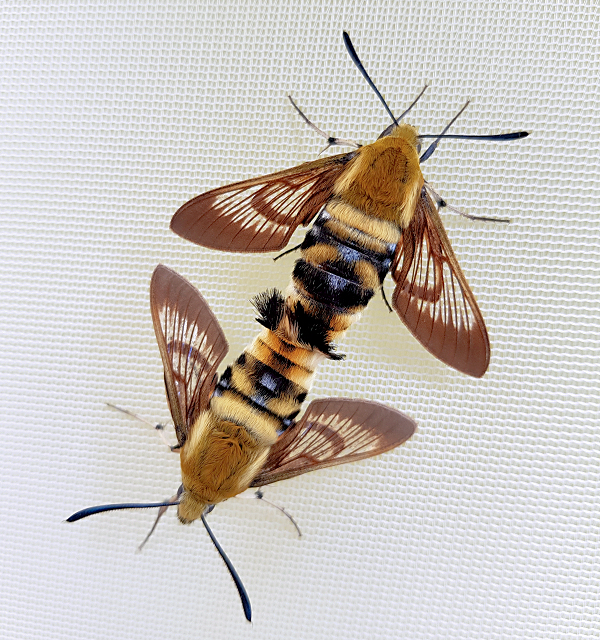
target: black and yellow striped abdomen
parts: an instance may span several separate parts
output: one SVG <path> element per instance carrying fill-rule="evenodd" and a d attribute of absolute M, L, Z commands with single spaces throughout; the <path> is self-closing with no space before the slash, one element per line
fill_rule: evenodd
<path fill-rule="evenodd" d="M 228 367 L 219 380 L 211 401 L 211 410 L 224 420 L 240 424 L 258 441 L 273 441 L 293 423 L 310 388 L 318 362 L 323 359 L 323 355 L 313 350 L 294 345 L 278 336 L 269 329 L 265 329 L 240 356 L 233 365 Z"/>
<path fill-rule="evenodd" d="M 287 307 L 297 320 L 299 327 L 298 337 L 303 344 L 319 349 L 331 357 L 338 357 L 332 351 L 332 343 L 341 338 L 346 330 L 359 318 L 362 311 L 379 288 L 390 269 L 401 232 L 396 224 L 367 215 L 345 202 L 339 197 L 328 203 L 319 215 L 301 245 L 302 257 L 296 262 L 285 302 Z M 301 335 L 307 333 L 309 326 L 313 336 Z"/>
<path fill-rule="evenodd" d="M 262 467 L 271 447 L 285 430 L 292 425 L 310 388 L 317 364 L 326 357 L 318 351 L 295 345 L 266 328 L 221 376 L 212 395 L 208 409 L 200 414 L 180 452 L 183 485 L 185 490 L 181 497 L 178 514 L 182 522 L 190 522 L 200 516 L 207 505 L 227 500 L 245 490 Z M 271 322 L 267 317 L 261 317 L 263 323 Z"/>

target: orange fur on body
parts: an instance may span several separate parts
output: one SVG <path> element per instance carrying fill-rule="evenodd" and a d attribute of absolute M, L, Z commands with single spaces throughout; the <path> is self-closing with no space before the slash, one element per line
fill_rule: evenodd
<path fill-rule="evenodd" d="M 216 504 L 246 489 L 261 468 L 284 420 L 296 414 L 310 387 L 317 364 L 326 357 L 340 357 L 331 350 L 332 346 L 359 317 L 369 300 L 381 286 L 403 232 L 411 223 L 424 183 L 419 163 L 417 130 L 410 125 L 401 124 L 389 135 L 359 149 L 333 185 L 331 197 L 302 246 L 302 258 L 297 261 L 282 307 L 274 306 L 273 318 L 265 319 L 267 327 L 244 352 L 249 357 L 240 359 L 230 368 L 226 386 L 211 398 L 209 409 L 200 416 L 192 429 L 192 438 L 182 446 L 182 473 L 185 490 L 179 506 L 179 516 L 185 522 L 199 517 L 208 504 Z M 259 403 L 262 372 L 252 362 L 269 367 L 294 385 L 292 393 L 282 393 Z"/>
<path fill-rule="evenodd" d="M 350 165 L 335 182 L 333 193 L 343 201 L 370 216 L 395 223 L 401 229 L 406 228 L 413 216 L 417 199 L 424 183 L 417 151 L 417 130 L 408 124 L 401 124 L 390 135 L 358 149 Z"/>
<path fill-rule="evenodd" d="M 321 234 L 312 244 L 302 243 L 302 259 L 297 262 L 292 281 L 286 292 L 286 313 L 279 332 L 292 341 L 297 341 L 296 325 L 285 321 L 288 316 L 293 316 L 299 305 L 305 315 L 323 324 L 323 343 L 325 347 L 339 341 L 351 325 L 358 320 L 369 298 L 381 287 L 382 274 L 371 260 L 365 258 L 348 260 L 344 256 L 344 245 L 354 246 L 372 255 L 383 257 L 400 241 L 403 231 L 411 221 L 424 181 L 420 168 L 417 146 L 418 141 L 416 128 L 402 123 L 390 135 L 358 149 L 355 156 L 333 185 L 332 197 L 325 206 L 327 218 L 320 223 Z M 327 288 L 335 283 L 337 275 L 340 289 Z M 340 293 L 345 286 L 346 292 Z"/>
<path fill-rule="evenodd" d="M 211 407 L 200 415 L 191 432 L 193 436 L 183 446 L 180 451 L 182 479 L 184 489 L 178 509 L 178 516 L 182 522 L 188 523 L 200 517 L 207 505 L 222 502 L 246 490 L 262 466 L 274 441 L 269 443 L 256 438 L 245 428 L 232 422 L 221 420 L 218 412 Z"/>
<path fill-rule="evenodd" d="M 246 490 L 263 466 L 271 447 L 278 439 L 282 424 L 281 420 L 298 411 L 312 383 L 316 365 L 325 358 L 320 352 L 295 346 L 266 328 L 251 344 L 229 369 L 228 388 L 212 396 L 208 409 L 200 414 L 190 431 L 190 436 L 180 449 L 183 491 L 178 508 L 178 516 L 182 522 L 188 523 L 200 517 L 208 505 L 224 501 Z M 266 402 L 262 411 L 250 402 L 261 385 L 261 377 L 270 368 L 289 381 L 289 392 L 280 394 Z"/>

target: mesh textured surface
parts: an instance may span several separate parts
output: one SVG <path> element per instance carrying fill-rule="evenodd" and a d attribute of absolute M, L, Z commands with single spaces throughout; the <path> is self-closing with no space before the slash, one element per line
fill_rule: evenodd
<path fill-rule="evenodd" d="M 254 2 L 5 0 L 0 8 L 2 216 L 1 287 L 2 385 L 0 637 L 13 639 L 316 638 L 385 638 L 465 640 L 597 638 L 600 625 L 600 451 L 598 374 L 600 333 L 600 183 L 599 10 L 594 0 L 524 3 L 414 0 L 364 3 L 258 0 Z M 248 588 L 254 611 L 253 626 L 247 625 L 233 584 L 200 523 L 184 528 L 170 512 L 140 555 L 134 552 L 155 519 L 151 512 L 116 512 L 67 526 L 61 520 L 82 507 L 110 502 L 155 500 L 171 497 L 179 483 L 178 458 L 164 447 L 149 427 L 105 406 L 112 401 L 154 420 L 168 419 L 160 364 L 148 306 L 148 285 L 153 266 L 162 261 L 198 285 L 223 325 L 234 359 L 259 329 L 248 298 L 270 286 L 286 287 L 294 257 L 231 255 L 200 249 L 169 233 L 169 218 L 182 203 L 203 190 L 313 159 L 323 145 L 285 101 L 290 92 L 315 123 L 331 134 L 371 142 L 389 122 L 383 109 L 351 63 L 342 44 L 341 29 L 348 29 L 363 61 L 396 113 L 401 112 L 427 81 L 432 85 L 409 119 L 424 133 L 437 133 L 466 100 L 473 100 L 453 131 L 476 133 L 530 130 L 529 139 L 505 144 L 445 141 L 424 167 L 425 176 L 449 203 L 473 214 L 511 217 L 511 225 L 471 222 L 449 212 L 445 225 L 488 324 L 492 345 L 492 365 L 483 380 L 471 380 L 434 360 L 376 298 L 342 345 L 347 361 L 323 365 L 310 398 L 340 395 L 379 400 L 412 415 L 420 430 L 406 446 L 379 458 L 310 474 L 267 488 L 266 497 L 291 511 L 304 532 L 300 541 L 282 514 L 256 501 L 237 499 L 216 508 L 209 521 Z"/>

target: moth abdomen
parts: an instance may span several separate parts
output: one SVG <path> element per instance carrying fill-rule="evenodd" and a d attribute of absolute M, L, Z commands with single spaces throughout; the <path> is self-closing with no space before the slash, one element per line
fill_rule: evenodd
<path fill-rule="evenodd" d="M 227 401 L 227 405 L 221 404 L 219 411 L 223 413 L 223 419 L 228 419 L 227 409 L 243 405 L 251 409 L 248 425 L 251 430 L 257 433 L 264 433 L 266 437 L 275 437 L 289 427 L 298 413 L 310 387 L 315 370 L 299 363 L 310 361 L 311 350 L 291 344 L 277 336 L 273 331 L 267 329 L 251 343 L 233 365 L 227 368 L 219 380 L 215 393 Z M 257 305 L 265 320 L 271 323 L 268 316 L 279 304 L 276 300 L 283 299 L 278 292 L 272 291 L 257 297 Z M 276 310 L 276 317 L 281 316 L 280 312 Z"/>
<path fill-rule="evenodd" d="M 297 336 L 303 343 L 318 349 L 331 358 L 339 359 L 340 355 L 335 353 L 334 344 L 359 317 L 362 311 L 380 287 L 391 266 L 400 233 L 386 221 L 373 220 L 337 197 L 320 214 L 301 246 L 302 256 L 295 264 L 292 275 L 292 283 L 285 303 L 296 320 Z"/>

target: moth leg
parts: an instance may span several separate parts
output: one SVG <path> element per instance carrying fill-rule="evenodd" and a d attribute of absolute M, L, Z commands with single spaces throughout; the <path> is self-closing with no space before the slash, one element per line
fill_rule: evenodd
<path fill-rule="evenodd" d="M 161 423 L 154 423 L 131 411 L 108 402 L 106 402 L 106 405 L 138 420 L 152 427 L 157 433 L 166 446 L 172 451 L 179 452 L 179 445 L 174 446 L 170 444 L 164 433 L 165 426 Z"/>
<path fill-rule="evenodd" d="M 302 536 L 301 530 L 295 520 L 284 508 L 277 505 L 264 498 L 264 494 L 261 488 L 259 488 L 250 496 L 241 495 L 235 496 L 236 498 L 253 499 L 261 500 L 263 502 L 273 507 L 278 510 L 286 516 L 291 522 L 295 528 L 298 534 L 298 537 L 301 538 Z"/>
<path fill-rule="evenodd" d="M 393 312 L 393 310 L 388 301 L 383 286 L 380 287 L 383 300 L 389 312 Z"/>
<path fill-rule="evenodd" d="M 487 222 L 495 222 L 510 223 L 510 219 L 506 218 L 502 218 L 479 216 L 474 215 L 463 212 L 456 208 L 451 206 L 426 182 L 425 188 L 430 195 L 432 196 L 437 207 L 438 211 L 443 208 L 446 208 L 468 219 Z"/>
<path fill-rule="evenodd" d="M 327 146 L 321 151 L 319 155 L 332 146 L 349 146 L 359 149 L 362 145 L 354 141 L 334 137 L 330 136 L 324 132 L 308 119 L 307 117 L 296 104 L 290 94 L 288 98 L 294 108 L 309 127 L 311 127 L 315 132 L 323 137 L 327 140 Z"/>
<path fill-rule="evenodd" d="M 157 526 L 159 521 L 166 512 L 169 507 L 169 505 L 165 506 L 160 507 L 156 518 L 149 532 L 142 543 L 138 547 L 137 551 L 141 552 L 143 548 L 148 541 L 151 536 L 154 532 Z M 174 502 L 178 499 L 180 495 L 180 491 L 178 491 L 173 497 L 169 499 L 169 502 Z"/>
<path fill-rule="evenodd" d="M 282 252 L 273 258 L 273 262 L 278 260 L 284 256 L 293 252 L 301 248 L 303 243 L 301 243 L 291 248 Z"/>

